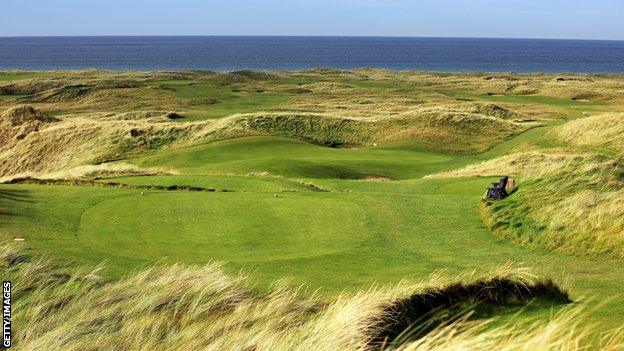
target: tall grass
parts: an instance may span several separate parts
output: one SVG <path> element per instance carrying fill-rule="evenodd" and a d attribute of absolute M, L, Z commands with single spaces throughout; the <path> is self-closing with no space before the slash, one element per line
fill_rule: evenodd
<path fill-rule="evenodd" d="M 220 140 L 251 136 L 280 136 L 296 138 L 324 146 L 362 146 L 403 142 L 411 143 L 418 142 L 433 149 L 456 153 L 470 153 L 482 150 L 512 134 L 518 133 L 529 127 L 506 119 L 477 113 L 438 108 L 418 111 L 413 115 L 398 116 L 394 118 L 371 121 L 341 117 L 337 115 L 308 113 L 265 113 L 239 114 L 213 121 L 181 123 L 169 120 L 166 113 L 156 116 L 148 111 L 141 113 L 136 112 L 131 116 L 127 113 L 113 115 L 100 113 L 63 116 L 54 123 L 31 125 L 25 129 L 25 124 L 5 128 L 0 135 L 0 177 L 24 173 L 55 173 L 69 170 L 81 166 L 126 158 L 141 152 L 149 152 L 168 147 L 182 147 Z M 40 111 L 30 107 L 33 116 L 40 115 Z M 497 132 L 485 134 L 494 126 Z"/>
<path fill-rule="evenodd" d="M 501 349 L 583 350 L 588 347 L 614 350 L 624 345 L 621 330 L 608 333 L 582 325 L 577 309 L 566 308 L 551 319 L 528 325 L 506 324 L 495 326 L 492 319 L 473 319 L 465 306 L 522 306 L 536 299 L 555 304 L 568 301 L 567 294 L 551 282 L 537 278 L 524 269 L 505 266 L 495 271 L 480 275 L 473 273 L 449 279 L 438 275 L 421 284 L 385 289 L 377 288 L 353 294 L 343 294 L 328 302 L 304 291 L 293 290 L 279 283 L 269 290 L 256 289 L 247 276 L 225 274 L 219 264 L 211 263 L 204 266 L 188 266 L 176 265 L 145 268 L 117 281 L 103 281 L 99 274 L 102 267 L 89 271 L 59 265 L 48 259 L 29 259 L 14 247 L 4 246 L 0 253 L 2 276 L 13 280 L 15 347 L 21 350 L 96 350 L 105 349 L 150 350 L 155 349 L 178 350 L 202 349 L 209 350 L 380 350 L 385 349 L 420 350 Z M 397 326 L 417 331 L 419 323 L 432 327 L 419 333 L 401 333 Z M 433 325 L 426 318 L 436 316 Z M 420 316 L 413 311 L 429 312 Z M 461 312 L 459 319 L 451 317 Z"/>
<path fill-rule="evenodd" d="M 425 177 L 430 179 L 441 178 L 484 177 L 503 176 L 503 175 L 519 177 L 525 180 L 533 180 L 568 172 L 572 172 L 578 168 L 578 165 L 585 164 L 589 165 L 607 161 L 608 157 L 566 149 L 550 149 L 548 150 L 540 150 L 521 152 L 506 155 L 474 164 L 458 169 L 429 175 Z"/>
<path fill-rule="evenodd" d="M 553 130 L 551 134 L 554 137 L 575 145 L 586 147 L 602 148 L 621 153 L 624 153 L 624 113 L 605 113 L 572 121 Z"/>
<path fill-rule="evenodd" d="M 519 177 L 519 189 L 507 200 L 496 202 L 484 202 L 482 209 L 486 219 L 491 228 L 506 238 L 531 246 L 536 246 L 579 255 L 600 255 L 624 259 L 624 158 L 587 153 L 579 153 L 573 150 L 554 149 L 512 154 L 456 170 L 429 176 L 435 178 L 509 175 Z"/>

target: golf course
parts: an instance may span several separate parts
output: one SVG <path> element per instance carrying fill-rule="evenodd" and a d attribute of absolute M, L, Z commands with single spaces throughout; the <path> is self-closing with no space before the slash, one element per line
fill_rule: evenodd
<path fill-rule="evenodd" d="M 287 344 L 234 344 L 248 350 L 288 348 L 318 341 L 305 332 L 329 335 L 336 349 L 363 349 L 357 339 L 370 346 L 370 327 L 344 333 L 344 343 L 323 324 L 338 307 L 374 305 L 371 301 L 393 301 L 419 291 L 499 276 L 512 281 L 523 271 L 522 285 L 550 282 L 570 298 L 566 303 L 548 293 L 482 310 L 477 300 L 464 303 L 473 313 L 466 325 L 488 331 L 507 327 L 507 320 L 535 331 L 553 320 L 574 326 L 564 335 L 602 341 L 605 350 L 623 346 L 624 302 L 624 79 L 621 75 L 497 74 L 403 72 L 375 69 L 340 70 L 316 69 L 297 72 L 110 72 L 104 71 L 0 72 L 0 242 L 3 246 L 1 273 L 16 285 L 15 328 L 18 346 L 36 350 L 39 341 L 74 350 L 90 344 L 94 349 L 109 326 L 130 338 L 136 331 L 123 322 L 113 328 L 102 310 L 67 327 L 62 317 L 71 319 L 81 301 L 105 301 L 103 289 L 135 291 L 146 296 L 115 311 L 131 310 L 145 301 L 160 307 L 127 319 L 128 323 L 149 323 L 155 344 L 135 339 L 146 349 L 170 337 L 179 345 L 191 346 L 195 333 L 164 337 L 155 325 L 166 319 L 168 308 L 151 295 L 160 278 L 184 292 L 195 271 L 208 265 L 218 271 L 204 282 L 250 279 L 256 305 L 280 296 L 284 321 L 289 310 L 306 311 L 283 326 L 297 335 Z M 240 340 L 270 339 L 252 332 L 259 322 L 267 330 L 279 329 L 262 313 L 237 325 Z M 483 199 L 487 188 L 504 176 L 514 177 L 516 188 L 503 200 Z M 196 317 L 181 316 L 174 327 L 186 332 L 206 317 L 199 312 Z M 558 321 L 560 313 L 579 308 L 583 316 Z M 370 349 L 411 349 L 403 344 L 384 344 Z M 363 312 L 352 325 L 376 319 Z M 251 292 L 240 293 L 233 305 L 250 298 Z M 216 308 L 210 319 L 221 312 L 228 321 L 237 318 Z M 71 334 L 86 325 L 95 331 Z M 39 283 L 33 276 L 47 276 Z"/>

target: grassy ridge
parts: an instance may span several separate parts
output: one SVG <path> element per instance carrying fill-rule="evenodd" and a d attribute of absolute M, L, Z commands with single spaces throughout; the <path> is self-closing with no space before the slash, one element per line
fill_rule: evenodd
<path fill-rule="evenodd" d="M 492 219 L 490 223 L 493 229 L 501 230 L 505 236 L 527 244 L 536 245 L 579 255 L 585 254 L 604 255 L 620 259 L 624 258 L 624 195 L 621 175 L 624 169 L 622 161 L 618 160 L 599 163 L 579 162 L 570 164 L 559 171 L 546 176 L 529 178 L 523 184 L 522 189 L 507 202 L 488 206 L 486 211 Z"/>
<path fill-rule="evenodd" d="M 609 113 L 605 114 L 601 114 L 582 119 L 577 120 L 562 126 L 552 131 L 553 137 L 575 145 L 587 148 L 596 148 L 617 153 L 624 153 L 624 138 L 621 137 L 624 135 L 624 113 Z"/>
<path fill-rule="evenodd" d="M 365 146 L 397 144 L 429 149 L 437 145 L 443 151 L 455 153 L 469 153 L 484 149 L 503 139 L 530 127 L 496 118 L 473 114 L 446 114 L 441 110 L 432 115 L 380 121 L 360 121 L 330 116 L 303 114 L 269 114 L 237 115 L 214 122 L 180 123 L 168 121 L 169 117 L 162 115 L 154 118 L 146 113 L 142 119 L 127 120 L 128 115 L 103 115 L 75 117 L 65 117 L 61 121 L 44 125 L 39 122 L 29 122 L 6 128 L 1 137 L 5 144 L 0 149 L 2 169 L 0 175 L 7 176 L 29 171 L 34 172 L 56 171 L 91 163 L 98 163 L 130 157 L 138 153 L 153 152 L 166 148 L 177 148 L 215 141 L 251 136 L 288 136 L 325 146 Z M 493 127 L 498 131 L 493 136 L 485 132 Z M 9 120 L 12 112 L 8 111 L 2 116 L 4 120 Z M 470 142 L 459 142 L 474 134 Z M 31 107 L 19 107 L 30 111 L 39 112 Z"/>
<path fill-rule="evenodd" d="M 575 120 L 554 128 L 543 137 L 553 138 L 554 143 L 569 143 L 567 148 L 556 148 L 514 153 L 456 170 L 428 176 L 434 178 L 515 175 L 520 178 L 521 187 L 509 200 L 498 203 L 487 203 L 483 209 L 491 228 L 507 238 L 527 245 L 541 247 L 579 255 L 599 255 L 622 259 L 624 255 L 624 211 L 624 194 L 622 190 L 624 167 L 621 156 L 613 156 L 621 153 L 622 119 L 620 114 L 608 113 Z"/>
<path fill-rule="evenodd" d="M 585 111 L 606 110 L 620 101 L 617 92 L 619 77 L 572 77 L 562 81 L 553 76 L 528 75 L 512 78 L 504 76 L 456 75 L 406 73 L 400 74 L 375 70 L 359 70 L 351 72 L 318 71 L 268 74 L 241 72 L 218 74 L 207 72 L 142 73 L 132 72 L 64 72 L 42 74 L 36 78 L 16 79 L 0 86 L 0 110 L 8 109 L 19 103 L 29 104 L 37 111 L 53 115 L 60 119 L 59 123 L 13 126 L 2 138 L 0 174 L 5 176 L 22 172 L 57 171 L 64 168 L 125 158 L 132 154 L 159 150 L 165 147 L 179 147 L 244 136 L 263 135 L 295 137 L 322 145 L 339 146 L 388 145 L 464 154 L 481 152 L 512 136 L 553 118 L 581 115 Z M 520 94 L 511 89 L 520 85 L 536 87 L 534 95 Z M 592 101 L 580 97 L 579 88 L 593 91 Z M 242 111 L 250 114 L 223 118 Z M 21 77 L 15 72 L 8 77 Z"/>

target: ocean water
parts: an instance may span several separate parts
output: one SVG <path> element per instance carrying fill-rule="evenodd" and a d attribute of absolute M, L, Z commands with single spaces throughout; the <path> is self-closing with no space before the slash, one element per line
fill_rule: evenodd
<path fill-rule="evenodd" d="M 296 70 L 320 67 L 347 69 L 362 67 L 372 67 L 402 70 L 511 72 L 559 72 L 624 73 L 624 41 L 505 39 L 414 38 L 362 37 L 239 37 L 217 36 L 188 36 L 179 37 L 0 37 L 0 70 L 15 69 L 34 70 L 81 69 L 88 68 L 118 70 L 202 70 L 225 71 L 247 69 L 270 70 Z"/>

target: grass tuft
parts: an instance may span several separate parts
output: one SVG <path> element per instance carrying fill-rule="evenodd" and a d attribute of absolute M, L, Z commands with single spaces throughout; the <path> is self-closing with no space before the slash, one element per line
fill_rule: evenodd
<path fill-rule="evenodd" d="M 567 323 L 576 311 L 572 310 L 559 315 L 549 321 L 534 324 L 520 334 L 518 324 L 505 324 L 492 328 L 493 320 L 469 311 L 477 306 L 489 305 L 498 307 L 523 306 L 537 298 L 553 304 L 570 302 L 567 294 L 551 281 L 539 279 L 523 270 L 506 266 L 482 276 L 469 275 L 448 279 L 438 276 L 417 285 L 339 295 L 332 301 L 323 301 L 278 284 L 267 290 L 258 290 L 244 275 L 226 275 L 218 263 L 201 266 L 170 265 L 145 268 L 117 281 L 105 282 L 98 278 L 101 266 L 90 272 L 57 265 L 48 259 L 25 259 L 9 267 L 1 268 L 3 276 L 9 276 L 14 282 L 15 346 L 20 349 L 47 348 L 73 350 L 112 348 L 137 349 L 243 349 L 266 350 L 378 350 L 398 348 L 402 350 L 449 349 L 468 343 L 481 350 L 494 345 L 512 350 L 518 349 L 519 341 L 540 343 L 544 350 L 558 350 L 561 344 L 578 351 L 591 344 L 613 349 L 623 343 L 622 332 L 605 333 L 596 329 L 580 328 L 577 323 Z M 414 335 L 414 323 L 427 328 Z M 0 249 L 4 256 L 15 249 L 5 246 Z M 462 317 L 454 318 L 462 310 Z"/>

